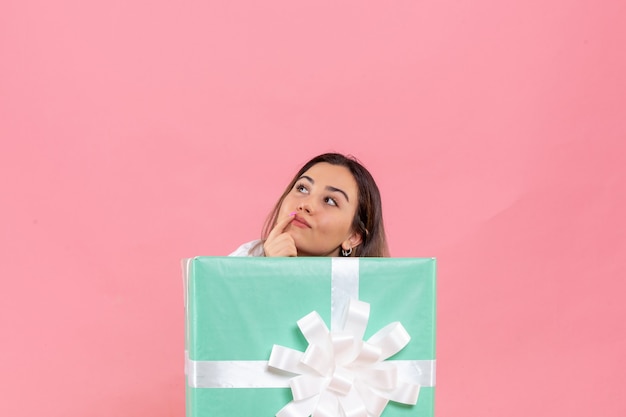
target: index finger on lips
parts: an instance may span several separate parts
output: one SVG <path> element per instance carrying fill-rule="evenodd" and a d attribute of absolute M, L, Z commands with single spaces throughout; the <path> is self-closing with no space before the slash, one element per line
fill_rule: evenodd
<path fill-rule="evenodd" d="M 279 234 L 283 233 L 284 230 L 288 225 L 294 218 L 295 214 L 295 212 L 293 212 L 278 221 L 277 222 L 270 233 L 269 232 L 268 238 L 273 237 Z"/>

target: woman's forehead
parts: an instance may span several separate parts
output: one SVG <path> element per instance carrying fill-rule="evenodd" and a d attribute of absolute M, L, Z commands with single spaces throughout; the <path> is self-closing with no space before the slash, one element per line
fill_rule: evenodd
<path fill-rule="evenodd" d="M 314 183 L 315 186 L 320 185 L 324 187 L 330 186 L 336 188 L 340 188 L 350 195 L 356 195 L 357 189 L 357 184 L 354 177 L 348 168 L 340 165 L 334 165 L 323 162 L 315 165 L 303 173 L 302 177 L 306 177 Z"/>

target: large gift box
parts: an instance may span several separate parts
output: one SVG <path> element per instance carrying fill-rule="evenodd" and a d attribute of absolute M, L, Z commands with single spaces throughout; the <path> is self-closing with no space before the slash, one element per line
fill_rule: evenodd
<path fill-rule="evenodd" d="M 241 257 L 198 257 L 184 261 L 185 272 L 187 417 L 277 416 L 282 417 L 331 416 L 393 417 L 406 416 L 433 417 L 435 381 L 435 260 L 430 258 L 286 258 Z"/>

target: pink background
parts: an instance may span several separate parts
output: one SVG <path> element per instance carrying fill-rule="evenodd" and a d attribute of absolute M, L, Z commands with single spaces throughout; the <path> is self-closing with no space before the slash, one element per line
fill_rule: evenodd
<path fill-rule="evenodd" d="M 391 249 L 394 256 L 435 256 L 439 259 L 437 417 L 626 416 L 624 389 L 626 340 L 626 224 L 626 145 L 626 3 L 622 0 L 462 1 L 152 1 L 4 0 L 0 6 L 0 184 L 1 188 L 0 407 L 1 416 L 182 416 L 184 412 L 183 347 L 183 299 L 179 260 L 190 255 L 225 255 L 241 243 L 257 237 L 266 214 L 295 170 L 310 157 L 328 150 L 355 154 L 368 166 L 381 186 Z"/>

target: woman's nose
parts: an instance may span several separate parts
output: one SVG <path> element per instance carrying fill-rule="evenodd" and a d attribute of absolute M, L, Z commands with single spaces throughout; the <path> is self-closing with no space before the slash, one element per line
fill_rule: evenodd
<path fill-rule="evenodd" d="M 300 202 L 297 208 L 298 211 L 304 211 L 308 213 L 309 214 L 313 212 L 313 209 L 312 204 L 311 204 L 309 199 L 305 199 L 301 201 Z"/>

